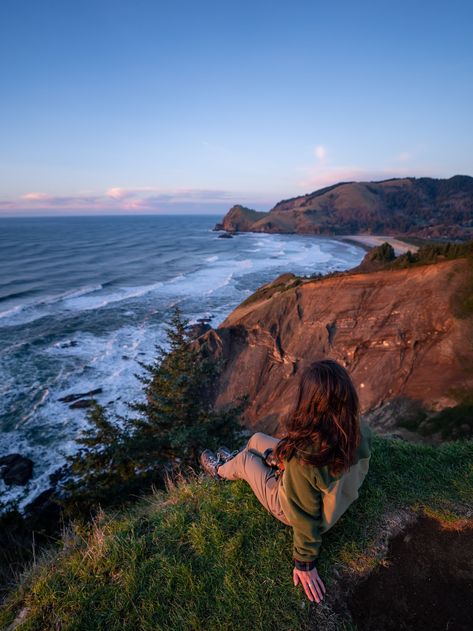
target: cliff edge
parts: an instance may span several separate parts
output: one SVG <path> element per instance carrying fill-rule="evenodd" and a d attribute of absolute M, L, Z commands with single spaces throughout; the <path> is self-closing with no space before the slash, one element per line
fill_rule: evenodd
<path fill-rule="evenodd" d="M 473 389 L 473 331 L 471 319 L 461 312 L 460 306 L 473 285 L 471 264 L 466 257 L 426 265 L 368 272 L 356 271 L 306 280 L 287 274 L 264 286 L 232 312 L 217 329 L 209 331 L 198 340 L 204 351 L 221 358 L 224 366 L 219 385 L 217 406 L 225 406 L 248 393 L 250 401 L 244 422 L 252 428 L 272 433 L 279 430 L 281 421 L 294 409 L 298 376 L 306 365 L 318 359 L 329 358 L 337 360 L 349 370 L 359 391 L 362 411 L 366 413 L 394 401 L 409 400 L 434 411 L 456 406 L 460 398 Z"/>

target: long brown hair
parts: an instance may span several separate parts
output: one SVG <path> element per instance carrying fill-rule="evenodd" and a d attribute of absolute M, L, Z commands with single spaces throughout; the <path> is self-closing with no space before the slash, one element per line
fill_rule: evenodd
<path fill-rule="evenodd" d="M 336 475 L 348 469 L 353 463 L 355 452 L 359 444 L 360 436 L 359 401 L 355 387 L 346 369 L 333 360 L 323 360 L 314 363 L 305 370 L 301 378 L 296 409 L 286 423 L 285 434 L 276 447 L 275 454 L 279 460 L 289 460 L 294 456 L 305 462 L 319 467 L 328 466 L 331 474 Z"/>

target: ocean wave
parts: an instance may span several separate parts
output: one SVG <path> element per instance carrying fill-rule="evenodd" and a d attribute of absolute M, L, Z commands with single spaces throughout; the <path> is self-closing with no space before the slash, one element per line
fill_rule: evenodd
<path fill-rule="evenodd" d="M 19 298 L 31 295 L 32 291 L 30 290 L 24 290 L 22 291 L 18 291 L 7 294 L 3 296 L 0 296 L 0 302 L 4 302 L 8 300 L 12 300 L 16 298 Z"/>
<path fill-rule="evenodd" d="M 27 413 L 23 415 L 17 424 L 16 423 L 15 429 L 17 429 L 29 420 L 41 406 L 45 403 L 48 398 L 50 393 L 49 388 L 46 387 L 42 392 L 39 400 L 35 402 Z"/>
<path fill-rule="evenodd" d="M 252 261 L 249 259 L 245 259 L 238 262 L 238 267 L 241 269 L 249 269 L 253 267 L 254 266 L 253 261 Z"/>
<path fill-rule="evenodd" d="M 0 311 L 0 319 L 6 318 L 11 316 L 22 311 L 25 307 L 24 305 L 18 305 L 16 306 L 4 311 Z"/>
<path fill-rule="evenodd" d="M 51 296 L 29 303 L 18 305 L 7 310 L 0 312 L 0 320 L 25 311 L 32 311 L 39 308 L 52 305 L 60 302 L 92 293 L 100 290 L 104 287 L 100 284 L 87 286 L 78 289 L 74 289 L 55 295 Z"/>
<path fill-rule="evenodd" d="M 233 272 L 229 274 L 222 280 L 222 282 L 205 291 L 205 295 L 210 295 L 214 293 L 216 291 L 225 287 L 229 285 L 233 277 Z"/>

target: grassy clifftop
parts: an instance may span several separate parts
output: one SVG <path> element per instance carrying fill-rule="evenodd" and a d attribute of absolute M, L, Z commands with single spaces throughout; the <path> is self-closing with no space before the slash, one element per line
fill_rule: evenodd
<path fill-rule="evenodd" d="M 0 617 L 0 629 L 37 630 L 149 630 L 296 629 L 351 629 L 356 628 L 334 609 L 335 594 L 340 595 L 340 575 L 349 576 L 351 583 L 379 563 L 383 554 L 383 530 L 390 523 L 385 517 L 421 511 L 445 523 L 465 524 L 473 486 L 473 444 L 469 442 L 446 443 L 439 447 L 415 445 L 395 439 L 376 438 L 370 470 L 359 499 L 325 537 L 318 570 L 328 585 L 328 597 L 324 606 L 309 605 L 302 593 L 292 586 L 291 530 L 270 517 L 258 503 L 246 483 L 221 483 L 201 478 L 179 482 L 166 493 L 157 493 L 125 513 L 103 515 L 87 530 L 75 529 L 65 535 L 59 552 L 51 553 L 27 573 L 4 607 Z"/>

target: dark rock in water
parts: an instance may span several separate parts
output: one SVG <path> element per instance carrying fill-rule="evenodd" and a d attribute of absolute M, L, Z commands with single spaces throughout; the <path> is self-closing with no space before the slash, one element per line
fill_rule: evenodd
<path fill-rule="evenodd" d="M 59 483 L 64 480 L 70 476 L 70 467 L 66 464 L 53 471 L 49 476 L 49 482 L 51 486 L 55 488 Z"/>
<path fill-rule="evenodd" d="M 31 479 L 33 470 L 33 461 L 30 459 L 19 454 L 14 453 L 0 458 L 0 476 L 7 485 L 24 485 Z"/>
<path fill-rule="evenodd" d="M 59 534 L 62 522 L 60 504 L 55 500 L 54 489 L 50 488 L 26 506 L 24 515 L 20 514 L 16 509 L 0 515 L 0 603 L 17 581 L 18 574 L 34 560 L 36 555 L 46 544 L 49 548 Z"/>
<path fill-rule="evenodd" d="M 218 238 L 225 239 L 229 239 L 234 238 L 232 237 L 234 236 L 229 233 L 224 233 L 219 235 L 218 234 Z"/>
<path fill-rule="evenodd" d="M 98 388 L 88 392 L 82 393 L 70 394 L 57 400 L 64 403 L 68 403 L 89 397 L 92 397 L 99 394 L 103 392 L 103 388 Z"/>
<path fill-rule="evenodd" d="M 77 347 L 79 343 L 75 340 L 71 340 L 71 341 L 66 342 L 59 345 L 60 348 L 68 348 Z"/>
<path fill-rule="evenodd" d="M 214 226 L 213 231 L 219 231 L 224 230 L 224 228 L 223 223 L 218 223 Z"/>
<path fill-rule="evenodd" d="M 25 507 L 24 514 L 25 525 L 29 529 L 41 532 L 52 532 L 56 530 L 59 523 L 61 509 L 56 497 L 56 492 L 54 488 L 50 488 L 44 491 Z"/>
<path fill-rule="evenodd" d="M 97 402 L 94 398 L 90 398 L 88 399 L 81 399 L 70 404 L 69 407 L 71 409 L 84 409 L 92 407 Z"/>

